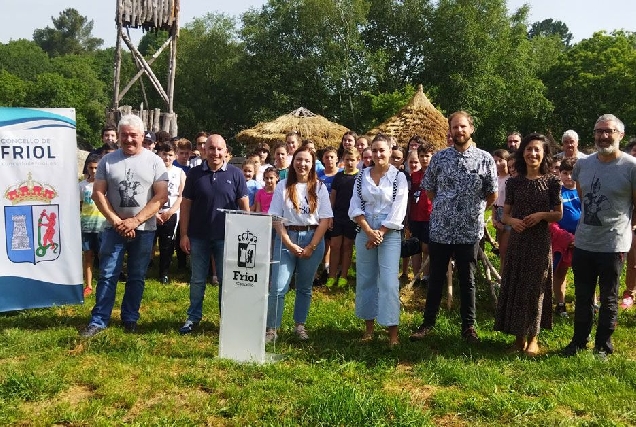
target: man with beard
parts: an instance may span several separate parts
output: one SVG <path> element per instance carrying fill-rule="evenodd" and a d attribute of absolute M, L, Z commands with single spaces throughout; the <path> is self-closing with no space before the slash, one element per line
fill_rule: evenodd
<path fill-rule="evenodd" d="M 421 340 L 433 330 L 440 304 L 449 261 L 454 256 L 458 273 L 461 299 L 462 337 L 469 343 L 474 343 L 479 341 L 474 325 L 476 316 L 474 275 L 478 250 L 478 244 L 484 233 L 484 210 L 497 199 L 497 173 L 493 157 L 487 152 L 477 148 L 472 139 L 474 129 L 472 116 L 463 111 L 457 111 L 449 117 L 450 134 L 454 145 L 433 155 L 425 175 L 423 185 L 429 199 L 433 204 L 430 220 L 430 276 L 423 323 L 410 337 L 412 341 Z"/>
<path fill-rule="evenodd" d="M 515 131 L 515 132 L 510 133 L 507 137 L 507 145 L 509 153 L 514 157 L 514 154 L 519 147 L 522 139 L 522 137 L 520 133 Z"/>
<path fill-rule="evenodd" d="M 625 255 L 629 250 L 632 242 L 632 215 L 636 198 L 636 159 L 619 150 L 619 144 L 624 135 L 624 124 L 612 114 L 604 114 L 597 119 L 594 128 L 594 138 L 597 152 L 576 162 L 572 175 L 582 204 L 582 215 L 576 230 L 572 266 L 574 275 L 575 299 L 574 334 L 571 342 L 563 350 L 563 356 L 572 356 L 586 348 L 594 320 L 594 296 L 597 280 L 600 291 L 600 307 L 595 340 L 595 351 L 602 359 L 613 352 L 611 337 L 616 326 L 618 307 L 618 292 Z"/>

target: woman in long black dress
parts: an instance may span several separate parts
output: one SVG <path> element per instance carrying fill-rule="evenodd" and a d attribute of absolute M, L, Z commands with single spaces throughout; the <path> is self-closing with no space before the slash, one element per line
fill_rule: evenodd
<path fill-rule="evenodd" d="M 562 216 L 561 185 L 559 179 L 549 172 L 551 155 L 547 138 L 542 134 L 533 133 L 525 137 L 516 153 L 515 167 L 518 175 L 506 182 L 506 197 L 502 222 L 512 227 L 502 277 L 502 284 L 495 319 L 494 329 L 516 336 L 513 350 L 522 351 L 529 355 L 539 354 L 537 336 L 541 328 L 552 329 L 552 265 L 551 242 L 548 223 L 560 220 Z"/>

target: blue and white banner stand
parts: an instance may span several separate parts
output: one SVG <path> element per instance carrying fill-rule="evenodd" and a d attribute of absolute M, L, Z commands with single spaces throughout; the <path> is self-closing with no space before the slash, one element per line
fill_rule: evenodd
<path fill-rule="evenodd" d="M 265 333 L 268 298 L 272 239 L 272 226 L 273 216 L 266 214 L 247 213 L 243 211 L 223 210 L 226 212 L 224 257 L 219 344 L 219 357 L 242 362 L 264 363 L 272 360 L 265 352 Z"/>
<path fill-rule="evenodd" d="M 1 218 L 0 238 L 4 243 L 0 249 L 0 312 L 67 304 L 83 303 L 81 249 L 75 113 L 74 109 L 40 109 L 0 107 L 0 182 Z"/>

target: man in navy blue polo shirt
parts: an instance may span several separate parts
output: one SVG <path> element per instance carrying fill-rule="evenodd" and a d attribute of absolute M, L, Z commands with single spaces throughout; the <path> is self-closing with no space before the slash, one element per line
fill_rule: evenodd
<path fill-rule="evenodd" d="M 226 162 L 227 148 L 225 140 L 218 134 L 208 136 L 205 147 L 206 158 L 202 164 L 191 169 L 188 173 L 183 192 L 180 226 L 180 246 L 184 252 L 191 255 L 190 303 L 187 313 L 187 320 L 178 332 L 188 334 L 196 328 L 202 317 L 202 308 L 211 254 L 214 258 L 218 279 L 222 284 L 223 270 L 223 259 L 225 232 L 225 213 L 218 211 L 219 208 L 224 209 L 249 211 L 248 193 L 244 176 L 241 170 Z M 219 307 L 221 294 L 221 285 L 219 285 Z"/>

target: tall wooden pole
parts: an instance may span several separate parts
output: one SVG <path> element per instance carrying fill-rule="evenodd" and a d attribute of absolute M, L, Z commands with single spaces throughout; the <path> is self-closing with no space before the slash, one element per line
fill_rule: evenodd
<path fill-rule="evenodd" d="M 122 27 L 119 22 L 117 25 L 117 32 L 115 52 L 114 77 L 114 85 L 112 105 L 112 110 L 117 110 L 119 106 L 119 91 L 120 85 L 121 63 L 121 31 Z"/>

